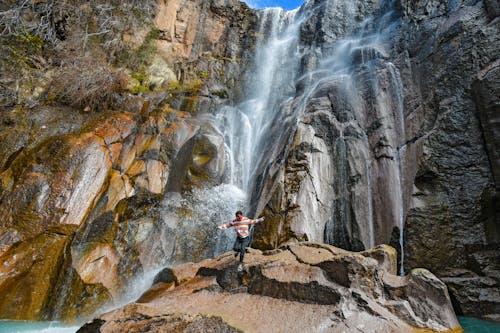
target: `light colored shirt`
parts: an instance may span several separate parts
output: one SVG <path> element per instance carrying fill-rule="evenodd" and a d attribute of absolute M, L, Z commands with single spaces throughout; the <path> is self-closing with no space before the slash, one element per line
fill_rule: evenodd
<path fill-rule="evenodd" d="M 264 217 L 257 219 L 253 220 L 248 218 L 249 217 L 244 217 L 243 216 L 241 220 L 236 219 L 230 222 L 217 227 L 217 228 L 222 230 L 227 229 L 234 226 L 237 236 L 240 238 L 245 238 L 249 236 L 249 227 L 251 224 L 255 224 L 264 221 Z"/>

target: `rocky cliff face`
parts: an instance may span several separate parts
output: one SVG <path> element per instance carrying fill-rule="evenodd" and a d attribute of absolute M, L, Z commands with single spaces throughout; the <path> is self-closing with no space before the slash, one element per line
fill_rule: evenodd
<path fill-rule="evenodd" d="M 498 189 L 494 178 L 498 169 L 494 150 L 495 140 L 488 134 L 492 129 L 491 109 L 498 108 L 498 98 L 491 83 L 498 70 L 498 13 L 490 1 L 444 5 L 437 2 L 431 4 L 424 13 L 413 4 L 405 4 L 404 9 L 409 21 L 404 30 L 409 66 L 405 74 L 409 91 L 418 92 L 407 97 L 409 106 L 415 106 L 416 110 L 411 118 L 427 122 L 429 130 L 421 130 L 423 137 L 415 142 L 422 145 L 423 153 L 419 161 L 406 221 L 406 231 L 408 262 L 409 266 L 426 265 L 448 282 L 456 301 L 458 311 L 498 319 L 499 280 L 498 251 L 499 232 Z M 422 18 L 421 14 L 427 17 L 425 25 L 418 23 Z M 488 84 L 488 94 L 484 90 Z M 430 242 L 423 241 L 427 236 Z"/>
<path fill-rule="evenodd" d="M 198 260 L 220 254 L 230 247 L 231 236 L 215 234 L 214 224 L 225 222 L 236 209 L 248 206 L 251 213 L 268 215 L 267 223 L 256 228 L 254 247 L 273 250 L 285 243 L 307 240 L 327 243 L 350 250 L 363 250 L 386 242 L 398 249 L 398 273 L 411 273 L 417 267 L 427 267 L 447 283 L 457 312 L 498 319 L 499 295 L 498 128 L 498 6 L 496 1 L 362 1 L 308 0 L 300 10 L 286 13 L 278 10 L 252 11 L 240 2 L 229 0 L 121 1 L 92 1 L 85 4 L 67 1 L 8 2 L 0 5 L 1 50 L 0 67 L 0 257 L 2 261 L 0 317 L 16 319 L 71 319 L 88 316 L 105 303 L 117 303 L 137 278 L 144 280 L 144 273 L 172 263 Z M 186 321 L 191 325 L 214 325 L 232 331 L 228 324 L 199 315 L 166 319 L 168 323 Z M 404 318 L 391 324 L 424 327 Z"/>
<path fill-rule="evenodd" d="M 305 332 L 373 331 L 392 332 L 461 332 L 452 309 L 445 285 L 429 272 L 425 270 L 414 270 L 406 277 L 396 277 L 396 251 L 385 245 L 357 254 L 323 244 L 313 243 L 301 243 L 263 253 L 254 249 L 247 255 L 244 270 L 237 271 L 237 261 L 230 252 L 211 260 L 165 269 L 158 277 L 155 284 L 134 303 L 105 314 L 82 327 L 78 332 L 93 332 L 142 331 L 163 332 L 167 331 L 186 332 Z"/>
<path fill-rule="evenodd" d="M 217 134 L 192 116 L 198 112 L 210 113 L 238 95 L 239 80 L 245 60 L 244 50 L 252 47 L 252 28 L 255 18 L 246 6 L 236 1 L 161 1 L 148 7 L 126 2 L 116 6 L 106 2 L 75 4 L 74 12 L 64 12 L 69 2 L 61 2 L 49 8 L 49 0 L 24 7 L 13 3 L 10 12 L 41 18 L 57 14 L 64 17 L 54 17 L 57 33 L 53 40 L 42 40 L 26 21 L 20 23 L 25 32 L 2 36 L 3 50 L 14 50 L 2 54 L 2 81 L 12 89 L 12 80 L 17 80 L 17 91 L 3 96 L 1 119 L 0 231 L 2 267 L 0 317 L 15 319 L 74 319 L 88 316 L 106 303 L 118 302 L 133 279 L 164 260 L 166 248 L 160 226 L 160 208 L 167 185 L 174 182 L 188 189 L 208 179 L 217 180 L 225 169 L 218 158 Z M 119 76 L 119 85 L 103 100 L 97 91 L 108 89 L 100 71 L 94 75 L 91 67 L 81 67 L 80 58 L 93 59 L 101 71 Z M 101 16 L 111 9 L 117 26 L 113 36 L 103 31 L 106 18 Z M 80 106 L 71 102 L 80 97 L 72 92 L 87 89 L 95 90 L 94 95 L 84 95 Z M 119 9 L 136 11 L 138 21 L 133 23 L 128 16 L 119 17 Z M 25 78 L 18 77 L 9 64 L 14 64 L 28 74 Z M 25 62 L 35 57 L 45 63 L 41 68 Z M 183 153 L 183 165 L 172 171 L 172 165 L 180 163 L 174 157 Z M 83 20 L 89 27 L 83 36 L 78 25 Z M 87 79 L 92 80 L 87 87 L 73 85 Z M 80 42 L 88 43 L 83 50 L 72 48 Z M 195 255 L 210 256 L 213 252 L 199 250 Z M 30 84 L 42 92 L 36 95 L 29 89 Z M 36 82 L 27 82 L 37 76 L 42 77 Z M 26 59 L 17 59 L 22 50 Z M 60 72 L 51 66 L 61 66 Z"/>
<path fill-rule="evenodd" d="M 348 249 L 360 250 L 381 242 L 391 243 L 398 249 L 400 272 L 407 271 L 413 267 L 429 267 L 448 282 L 457 310 L 464 313 L 495 318 L 499 307 L 498 194 L 495 183 L 496 163 L 494 111 L 498 109 L 496 72 L 498 65 L 498 19 L 495 5 L 488 2 L 396 2 L 370 1 L 356 7 L 339 1 L 310 2 L 301 9 L 313 13 L 302 21 L 299 34 L 302 59 L 293 100 L 280 105 L 278 113 L 297 116 L 296 124 L 291 121 L 290 136 L 277 151 L 287 151 L 287 156 L 267 154 L 259 168 L 262 172 L 254 188 L 252 209 L 272 216 L 273 221 L 257 230 L 256 244 L 263 248 L 272 248 L 291 239 L 323 241 Z"/>

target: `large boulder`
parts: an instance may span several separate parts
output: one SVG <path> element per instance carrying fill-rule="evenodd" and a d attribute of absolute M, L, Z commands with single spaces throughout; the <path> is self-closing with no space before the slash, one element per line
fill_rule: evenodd
<path fill-rule="evenodd" d="M 422 269 L 415 270 L 405 277 L 396 276 L 396 251 L 388 246 L 382 246 L 360 253 L 349 252 L 326 244 L 305 242 L 283 247 L 277 250 L 265 252 L 249 249 L 242 270 L 238 270 L 238 262 L 229 252 L 214 259 L 167 269 L 158 275 L 155 285 L 136 302 L 102 315 L 81 328 L 78 332 L 113 332 L 125 330 L 137 330 L 154 322 L 154 331 L 168 331 L 174 316 L 186 326 L 179 328 L 179 332 L 191 332 L 192 322 L 208 318 L 222 331 L 230 330 L 252 332 L 337 332 L 342 331 L 373 332 L 404 332 L 429 330 L 443 332 L 461 332 L 449 299 L 446 286 L 429 271 Z"/>

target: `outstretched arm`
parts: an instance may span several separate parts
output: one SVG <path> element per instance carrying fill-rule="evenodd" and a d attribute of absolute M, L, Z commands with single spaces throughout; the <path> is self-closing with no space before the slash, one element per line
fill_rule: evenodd
<path fill-rule="evenodd" d="M 223 230 L 233 226 L 232 222 L 227 222 L 229 223 L 226 223 L 222 225 L 216 227 L 216 229 Z"/>
<path fill-rule="evenodd" d="M 260 217 L 262 218 L 251 220 L 250 219 L 250 224 L 254 224 L 262 222 L 265 220 L 265 217 Z"/>

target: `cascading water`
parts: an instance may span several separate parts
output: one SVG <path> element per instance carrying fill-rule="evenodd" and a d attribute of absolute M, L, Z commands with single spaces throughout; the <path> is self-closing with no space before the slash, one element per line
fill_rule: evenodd
<path fill-rule="evenodd" d="M 387 47 L 391 32 L 397 24 L 398 20 L 390 3 L 382 3 L 380 8 L 385 14 L 368 17 L 360 24 L 351 28 L 353 32 L 323 45 L 319 51 L 315 50 L 314 54 L 319 54 L 317 64 L 313 69 L 306 72 L 300 80 L 306 82 L 298 105 L 302 108 L 307 108 L 314 95 L 325 86 L 333 87 L 328 95 L 335 115 L 334 125 L 338 134 L 331 134 L 337 136 L 333 159 L 336 166 L 334 188 L 337 198 L 333 202 L 332 217 L 325 225 L 325 241 L 338 246 L 356 249 L 363 247 L 373 246 L 378 242 L 387 242 L 387 232 L 380 230 L 380 226 L 388 223 L 387 217 L 377 215 L 378 223 L 375 223 L 374 209 L 382 209 L 373 205 L 374 193 L 391 198 L 391 192 L 402 191 L 400 184 L 395 188 L 374 183 L 371 178 L 380 178 L 377 173 L 389 178 L 396 178 L 400 176 L 393 166 L 384 166 L 383 163 L 391 165 L 400 162 L 391 160 L 380 163 L 372 154 L 377 146 L 397 147 L 404 143 L 405 132 L 402 82 L 396 67 L 387 60 Z M 366 159 L 357 174 L 346 174 L 346 166 L 351 172 L 358 162 L 354 161 L 346 151 L 363 149 L 368 152 L 360 157 Z M 402 200 L 399 196 L 390 202 L 390 211 L 397 209 L 399 213 L 392 216 L 394 224 L 401 228 L 404 222 L 399 212 L 402 208 Z M 351 177 L 362 178 L 365 190 L 358 194 L 363 204 L 355 203 Z M 357 137 L 361 137 L 363 148 L 359 148 L 354 142 Z M 374 135 L 376 128 L 385 127 L 385 133 Z M 360 133 L 344 138 L 343 132 Z M 345 5 L 347 13 L 355 10 Z M 339 140 L 345 145 L 344 149 L 338 144 Z M 379 122 L 385 118 L 386 125 Z"/>
<path fill-rule="evenodd" d="M 371 169 L 371 164 L 367 164 L 366 167 L 367 188 L 368 204 L 368 210 L 369 218 L 368 222 L 369 228 L 369 247 L 372 248 L 375 246 L 374 222 L 373 213 L 373 201 Z"/>
<path fill-rule="evenodd" d="M 249 81 L 244 84 L 245 98 L 235 106 L 223 106 L 214 116 L 206 114 L 199 116 L 202 126 L 209 127 L 214 135 L 222 137 L 224 142 L 227 170 L 227 175 L 221 184 L 204 188 L 196 188 L 187 193 L 181 194 L 173 192 L 166 193 L 161 209 L 160 229 L 162 246 L 161 259 L 156 266 L 167 262 L 171 264 L 188 260 L 197 260 L 218 255 L 230 249 L 233 239 L 232 231 L 216 231 L 214 227 L 230 220 L 236 210 L 242 210 L 248 213 L 249 190 L 252 186 L 254 171 L 269 139 L 269 126 L 277 121 L 279 104 L 285 96 L 290 95 L 294 92 L 294 87 L 289 85 L 298 71 L 300 57 L 296 56 L 298 41 L 298 11 L 284 11 L 278 7 L 259 11 L 258 36 L 262 36 L 262 40 L 256 47 L 253 65 L 250 69 Z"/>
<path fill-rule="evenodd" d="M 372 59 L 383 58 L 384 27 L 388 28 L 389 14 L 378 20 L 368 18 L 352 37 L 340 39 L 323 50 L 317 49 L 318 61 L 311 69 L 303 70 L 304 54 L 317 46 L 304 47 L 300 41 L 301 24 L 314 13 L 307 7 L 314 8 L 311 1 L 299 10 L 285 11 L 277 8 L 260 10 L 258 14 L 258 35 L 263 37 L 257 45 L 247 81 L 244 85 L 245 97 L 234 106 L 225 106 L 213 115 L 204 115 L 203 122 L 207 124 L 221 137 L 226 151 L 227 175 L 221 184 L 207 188 L 196 189 L 182 195 L 174 192 L 166 193 L 162 204 L 159 224 L 156 228 L 161 245 L 145 274 L 165 265 L 190 260 L 197 260 L 217 255 L 230 249 L 233 238 L 232 233 L 215 231 L 214 226 L 227 222 L 236 210 L 242 209 L 250 213 L 257 211 L 250 201 L 258 197 L 266 176 L 262 176 L 262 168 L 270 175 L 273 170 L 265 165 L 269 159 L 280 160 L 282 167 L 293 138 L 294 129 L 316 90 L 322 83 L 332 80 L 340 82 L 346 95 L 345 99 L 356 108 L 361 104 L 356 98 L 359 76 L 356 72 L 356 62 L 370 67 Z M 334 164 L 338 169 L 335 183 L 339 197 L 330 204 L 335 207 L 331 220 L 324 230 L 324 240 L 335 244 L 340 239 L 346 240 L 343 245 L 348 244 L 351 231 L 349 227 L 352 219 L 348 172 L 349 168 L 347 139 L 341 134 L 336 139 L 337 160 Z M 365 194 L 366 226 L 365 246 L 373 246 L 377 241 L 373 214 L 372 163 L 367 161 L 363 172 L 368 189 Z M 357 125 L 355 118 L 338 124 L 338 132 L 342 133 Z M 393 84 L 395 89 L 402 89 L 399 81 Z M 401 108 L 400 121 L 404 127 Z M 394 80 L 398 77 L 394 70 Z"/>
<path fill-rule="evenodd" d="M 251 187 L 252 176 L 260 158 L 262 157 L 264 149 L 269 148 L 266 141 L 269 137 L 269 128 L 277 120 L 279 104 L 294 92 L 294 87 L 289 83 L 294 81 L 295 76 L 298 71 L 300 57 L 297 55 L 298 49 L 298 29 L 301 21 L 297 14 L 298 10 L 284 11 L 280 8 L 268 8 L 258 12 L 259 20 L 258 35 L 264 38 L 261 44 L 257 46 L 253 65 L 251 70 L 253 74 L 245 85 L 246 98 L 235 107 L 225 107 L 217 116 L 219 124 L 229 150 L 231 169 L 230 183 L 241 188 L 246 194 Z"/>

